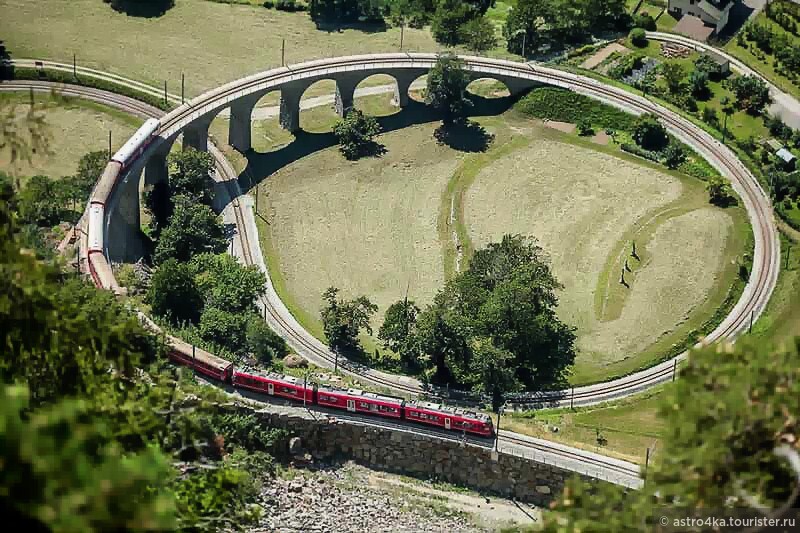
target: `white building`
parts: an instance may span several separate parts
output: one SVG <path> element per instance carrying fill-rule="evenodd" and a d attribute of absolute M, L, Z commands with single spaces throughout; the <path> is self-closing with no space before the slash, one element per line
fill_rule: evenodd
<path fill-rule="evenodd" d="M 668 0 L 668 11 L 674 18 L 679 20 L 686 16 L 694 17 L 700 20 L 705 26 L 712 27 L 714 32 L 718 33 L 727 25 L 730 13 L 734 4 L 734 0 Z"/>

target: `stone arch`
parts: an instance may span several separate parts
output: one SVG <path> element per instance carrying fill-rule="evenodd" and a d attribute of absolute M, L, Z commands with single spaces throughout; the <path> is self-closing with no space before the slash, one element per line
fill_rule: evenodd
<path fill-rule="evenodd" d="M 353 107 L 361 109 L 371 115 L 380 116 L 387 116 L 396 113 L 399 106 L 397 96 L 397 79 L 392 74 L 376 72 L 362 78 L 354 88 L 356 97 L 354 98 Z"/>
<path fill-rule="evenodd" d="M 511 92 L 505 83 L 493 77 L 482 75 L 474 75 L 466 88 L 470 94 L 483 98 L 490 99 L 502 98 L 510 96 Z"/>

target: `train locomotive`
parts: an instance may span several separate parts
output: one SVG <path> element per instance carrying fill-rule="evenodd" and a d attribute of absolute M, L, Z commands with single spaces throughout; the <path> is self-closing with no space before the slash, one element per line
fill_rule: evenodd
<path fill-rule="evenodd" d="M 175 362 L 189 367 L 205 376 L 241 389 L 334 409 L 409 422 L 486 437 L 495 435 L 491 419 L 484 414 L 428 402 L 414 401 L 358 390 L 319 385 L 307 385 L 293 376 L 244 372 L 235 368 L 231 362 L 169 336 L 170 358 Z M 83 233 L 81 249 L 91 277 L 97 287 L 111 290 L 118 294 L 122 292 L 115 279 L 110 265 L 104 253 L 105 209 L 112 191 L 123 171 L 139 156 L 158 135 L 161 122 L 150 118 L 111 158 L 90 197 L 88 207 L 88 230 Z M 150 328 L 159 329 L 151 321 Z"/>

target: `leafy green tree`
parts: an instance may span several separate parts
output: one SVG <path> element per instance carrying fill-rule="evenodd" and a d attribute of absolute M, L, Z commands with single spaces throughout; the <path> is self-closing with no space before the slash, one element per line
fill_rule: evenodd
<path fill-rule="evenodd" d="M 255 300 L 265 294 L 266 286 L 266 276 L 254 265 L 244 266 L 233 257 L 227 254 L 215 254 L 205 253 L 194 257 L 189 264 L 189 269 L 193 274 L 199 290 L 206 305 L 237 314 L 241 314 L 253 310 Z"/>
<path fill-rule="evenodd" d="M 476 385 L 475 390 L 486 393 L 492 398 L 492 408 L 496 413 L 504 402 L 504 397 L 506 393 L 520 390 L 521 384 L 515 375 L 514 366 L 514 356 L 509 351 L 497 348 L 490 338 L 482 337 L 471 338 L 472 366 L 474 368 Z"/>
<path fill-rule="evenodd" d="M 702 117 L 703 121 L 712 126 L 719 129 L 719 117 L 717 112 L 715 108 L 708 106 L 703 108 Z"/>
<path fill-rule="evenodd" d="M 30 177 L 18 196 L 17 201 L 19 215 L 22 222 L 42 226 L 51 226 L 60 222 L 63 210 L 61 200 L 58 195 L 58 189 L 55 181 L 46 176 L 39 175 Z"/>
<path fill-rule="evenodd" d="M 693 95 L 698 98 L 707 98 L 709 91 L 708 82 L 709 84 L 709 75 L 707 71 L 700 69 L 694 69 L 689 76 L 689 84 Z"/>
<path fill-rule="evenodd" d="M 121 458 L 119 448 L 110 440 L 104 426 L 96 424 L 86 403 L 79 400 L 66 401 L 32 413 L 28 391 L 22 386 L 0 385 L 0 460 L 4 466 L 0 473 L 0 508 L 7 523 L 33 531 L 81 531 L 86 532 L 167 530 L 175 527 L 175 505 L 166 490 L 165 482 L 170 468 L 165 456 L 154 447 Z"/>
<path fill-rule="evenodd" d="M 643 14 L 638 14 L 633 16 L 633 22 L 636 27 L 641 28 L 648 31 L 657 31 L 657 26 L 656 22 L 652 16 L 647 13 Z"/>
<path fill-rule="evenodd" d="M 214 171 L 214 160 L 210 153 L 192 148 L 188 148 L 183 150 L 174 152 L 169 155 L 169 184 L 172 194 L 185 196 L 195 202 L 200 202 L 210 206 L 213 190 L 213 183 L 209 175 Z"/>
<path fill-rule="evenodd" d="M 88 198 L 95 185 L 99 180 L 109 161 L 109 156 L 108 152 L 104 150 L 93 151 L 83 155 L 79 161 L 77 170 L 74 175 L 80 196 L 84 200 Z"/>
<path fill-rule="evenodd" d="M 466 46 L 470 50 L 477 53 L 483 53 L 496 47 L 498 43 L 493 23 L 485 16 L 481 15 L 470 20 L 463 24 L 460 29 L 461 35 L 461 40 Z"/>
<path fill-rule="evenodd" d="M 661 67 L 661 73 L 665 81 L 670 92 L 676 94 L 681 92 L 683 85 L 683 81 L 685 74 L 683 67 L 677 63 L 664 63 Z"/>
<path fill-rule="evenodd" d="M 756 115 L 762 113 L 767 106 L 772 103 L 772 99 L 769 93 L 769 89 L 765 82 L 760 78 L 756 76 L 738 76 L 728 81 L 728 86 L 734 94 L 736 98 L 736 104 L 739 109 L 745 110 L 749 113 Z"/>
<path fill-rule="evenodd" d="M 672 523 L 660 524 L 659 519 L 667 509 L 669 517 L 711 516 L 720 518 L 727 513 L 740 518 L 748 516 L 761 517 L 767 512 L 754 507 L 777 510 L 786 504 L 797 506 L 796 494 L 792 495 L 800 472 L 791 467 L 790 459 L 800 460 L 800 420 L 796 415 L 800 410 L 800 368 L 797 364 L 799 344 L 796 340 L 779 349 L 741 339 L 733 346 L 713 346 L 692 352 L 674 385 L 665 388 L 659 414 L 667 426 L 659 459 L 649 470 L 646 483 L 641 490 L 631 491 L 610 484 L 587 486 L 577 480 L 570 483 L 555 505 L 554 512 L 544 515 L 544 531 L 593 531 L 599 523 L 607 531 L 650 531 L 663 532 L 675 530 Z M 701 525 L 680 530 L 707 531 L 708 527 Z"/>
<path fill-rule="evenodd" d="M 362 328 L 372 335 L 372 330 L 370 322 L 371 317 L 377 310 L 377 306 L 369 301 L 365 295 L 349 301 L 336 298 L 340 289 L 331 286 L 322 294 L 325 305 L 321 311 L 321 317 L 326 338 L 331 349 L 348 351 L 361 349 L 358 336 Z"/>
<path fill-rule="evenodd" d="M 475 16 L 475 10 L 467 3 L 462 0 L 440 0 L 438 4 L 432 20 L 431 31 L 435 40 L 439 43 L 449 46 L 454 46 L 461 42 L 461 35 L 460 30 L 463 25 Z"/>
<path fill-rule="evenodd" d="M 553 5 L 547 0 L 518 0 L 516 6 L 510 11 L 503 29 L 503 35 L 507 42 L 508 51 L 517 54 L 523 54 L 523 43 L 525 47 L 525 55 L 536 52 L 546 38 L 546 30 L 548 26 L 548 20 L 553 19 Z"/>
<path fill-rule="evenodd" d="M 281 358 L 289 354 L 290 351 L 284 339 L 274 332 L 266 322 L 261 318 L 253 315 L 247 323 L 246 336 L 247 346 L 250 352 L 256 356 L 263 364 L 270 364 L 273 360 Z"/>
<path fill-rule="evenodd" d="M 715 176 L 708 179 L 706 189 L 709 195 L 709 202 L 720 207 L 726 207 L 735 203 L 735 197 L 732 189 L 728 182 L 719 176 Z"/>
<path fill-rule="evenodd" d="M 640 146 L 648 150 L 659 151 L 666 147 L 669 141 L 666 130 L 655 115 L 651 114 L 644 114 L 637 118 L 634 122 L 632 130 L 632 139 Z"/>
<path fill-rule="evenodd" d="M 364 114 L 359 109 L 349 109 L 345 117 L 337 122 L 333 130 L 338 142 L 341 153 L 349 160 L 354 160 L 364 155 L 368 155 L 376 152 L 379 146 L 374 139 L 380 132 L 380 126 L 375 118 Z"/>
<path fill-rule="evenodd" d="M 721 66 L 708 54 L 703 54 L 695 60 L 695 70 L 704 72 L 712 79 L 718 80 L 721 75 Z"/>
<path fill-rule="evenodd" d="M 577 123 L 577 128 L 579 135 L 584 136 L 594 135 L 594 130 L 591 123 L 587 119 L 582 119 Z"/>
<path fill-rule="evenodd" d="M 673 142 L 668 145 L 664 152 L 664 162 L 667 167 L 674 170 L 686 161 L 687 157 L 686 152 L 680 144 Z"/>
<path fill-rule="evenodd" d="M 214 307 L 206 307 L 201 316 L 198 326 L 198 332 L 203 339 L 218 346 L 226 348 L 235 353 L 240 353 L 247 347 L 246 340 L 246 329 L 247 317 Z"/>
<path fill-rule="evenodd" d="M 194 203 L 188 197 L 176 197 L 174 212 L 159 238 L 153 257 L 156 264 L 160 264 L 169 259 L 176 259 L 182 262 L 186 262 L 196 255 L 203 253 L 219 253 L 225 251 L 227 244 L 224 229 L 217 216 L 208 206 Z"/>
<path fill-rule="evenodd" d="M 438 55 L 437 62 L 427 75 L 427 86 L 425 98 L 426 103 L 443 114 L 443 124 L 448 125 L 464 120 L 468 109 L 472 106 L 472 102 L 467 98 L 466 89 L 470 81 L 469 76 L 464 67 L 463 61 L 450 51 Z"/>
<path fill-rule="evenodd" d="M 175 323 L 189 322 L 194 324 L 198 321 L 203 309 L 204 301 L 200 290 L 195 281 L 193 273 L 188 264 L 180 263 L 174 259 L 169 259 L 158 267 L 152 277 L 151 284 L 147 294 L 147 301 L 150 305 L 154 315 L 164 317 Z"/>
<path fill-rule="evenodd" d="M 420 310 L 412 300 L 404 299 L 391 304 L 385 313 L 383 322 L 378 333 L 378 338 L 383 342 L 384 346 L 400 355 L 401 359 L 407 366 L 414 367 L 419 365 L 419 352 L 416 331 L 416 323 Z"/>
<path fill-rule="evenodd" d="M 648 42 L 645 30 L 637 27 L 632 29 L 629 34 L 630 43 L 637 47 L 642 48 L 646 46 Z"/>

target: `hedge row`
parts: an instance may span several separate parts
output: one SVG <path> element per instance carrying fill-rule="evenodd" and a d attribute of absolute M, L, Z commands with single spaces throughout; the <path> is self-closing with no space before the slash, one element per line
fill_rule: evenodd
<path fill-rule="evenodd" d="M 630 129 L 634 123 L 635 117 L 606 104 L 597 101 L 586 96 L 563 89 L 548 87 L 540 87 L 532 90 L 516 104 L 515 108 L 526 114 L 537 118 L 574 123 L 587 121 L 594 126 L 624 130 Z"/>
<path fill-rule="evenodd" d="M 56 70 L 43 69 L 43 76 L 37 69 L 24 67 L 15 67 L 10 78 L 20 80 L 43 80 L 60 83 L 80 85 L 107 91 L 133 98 L 163 110 L 168 111 L 174 107 L 171 103 L 164 103 L 164 99 L 110 81 L 88 76 L 81 76 L 75 77 L 72 73 Z"/>

